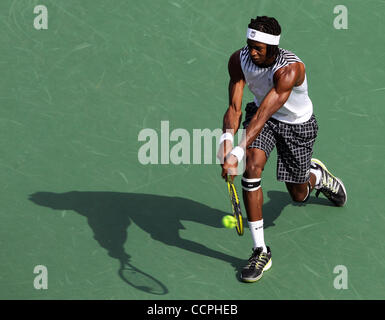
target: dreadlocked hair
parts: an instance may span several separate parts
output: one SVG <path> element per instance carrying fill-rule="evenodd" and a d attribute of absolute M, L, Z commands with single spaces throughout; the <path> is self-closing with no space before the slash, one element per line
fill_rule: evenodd
<path fill-rule="evenodd" d="M 278 22 L 275 18 L 271 17 L 263 16 L 257 16 L 256 19 L 251 19 L 251 20 L 248 26 L 249 28 L 266 33 L 273 35 L 280 35 L 281 33 L 281 28 Z M 279 52 L 278 45 L 267 45 L 267 51 L 266 55 L 268 59 L 272 56 L 278 55 Z"/>

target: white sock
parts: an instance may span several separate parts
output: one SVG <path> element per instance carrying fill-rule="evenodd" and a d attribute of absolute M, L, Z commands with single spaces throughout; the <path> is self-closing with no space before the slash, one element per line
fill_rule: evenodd
<path fill-rule="evenodd" d="M 322 175 L 321 170 L 315 169 L 310 169 L 310 172 L 313 173 L 316 177 L 315 188 L 318 188 L 321 180 Z"/>
<path fill-rule="evenodd" d="M 256 221 L 248 221 L 249 228 L 254 242 L 254 249 L 258 247 L 262 247 L 263 248 L 263 252 L 267 253 L 267 249 L 264 240 L 264 239 L 263 219 Z"/>

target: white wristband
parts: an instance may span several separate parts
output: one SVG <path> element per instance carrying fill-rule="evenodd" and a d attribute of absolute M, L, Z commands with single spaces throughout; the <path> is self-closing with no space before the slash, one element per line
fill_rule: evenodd
<path fill-rule="evenodd" d="M 238 165 L 241 162 L 244 156 L 244 152 L 243 148 L 242 148 L 238 146 L 234 148 L 230 153 L 235 156 L 236 156 L 238 160 Z"/>
<path fill-rule="evenodd" d="M 232 144 L 233 142 L 233 135 L 231 133 L 227 132 L 225 133 L 223 133 L 220 138 L 219 145 L 221 145 L 224 141 L 225 140 L 230 140 Z"/>

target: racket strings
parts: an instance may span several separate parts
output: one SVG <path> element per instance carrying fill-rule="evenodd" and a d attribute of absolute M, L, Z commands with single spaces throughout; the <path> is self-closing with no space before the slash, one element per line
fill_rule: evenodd
<path fill-rule="evenodd" d="M 228 181 L 228 189 L 230 197 L 230 199 L 233 211 L 233 214 L 236 220 L 236 230 L 239 235 L 243 235 L 243 226 L 241 210 L 239 201 L 234 184 L 232 182 Z"/>

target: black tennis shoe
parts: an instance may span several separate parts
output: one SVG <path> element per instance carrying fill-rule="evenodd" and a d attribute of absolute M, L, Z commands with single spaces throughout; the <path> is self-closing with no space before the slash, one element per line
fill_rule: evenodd
<path fill-rule="evenodd" d="M 344 206 L 347 200 L 347 195 L 345 187 L 341 180 L 330 173 L 324 164 L 320 160 L 312 158 L 311 161 L 311 168 L 316 169 L 321 171 L 321 180 L 319 184 L 315 186 L 316 192 L 316 197 L 318 197 L 321 192 L 334 204 L 337 206 Z"/>
<path fill-rule="evenodd" d="M 264 253 L 262 247 L 254 248 L 251 256 L 248 261 L 248 263 L 243 269 L 241 273 L 241 280 L 245 282 L 255 282 L 259 280 L 262 276 L 264 271 L 269 270 L 272 265 L 272 261 L 271 257 L 272 257 L 270 248 L 267 245 L 267 253 Z"/>

